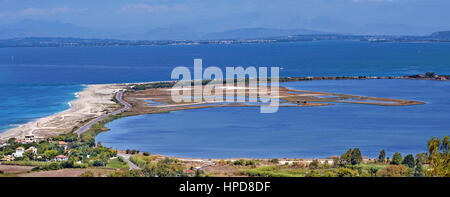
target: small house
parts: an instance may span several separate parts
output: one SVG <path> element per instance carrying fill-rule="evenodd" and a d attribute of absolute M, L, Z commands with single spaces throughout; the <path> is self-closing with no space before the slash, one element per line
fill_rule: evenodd
<path fill-rule="evenodd" d="M 68 143 L 63 141 L 59 141 L 58 144 L 58 146 L 64 148 L 64 150 L 67 150 L 68 148 Z"/>
<path fill-rule="evenodd" d="M 55 161 L 68 161 L 68 157 L 64 155 L 59 155 L 55 157 Z"/>

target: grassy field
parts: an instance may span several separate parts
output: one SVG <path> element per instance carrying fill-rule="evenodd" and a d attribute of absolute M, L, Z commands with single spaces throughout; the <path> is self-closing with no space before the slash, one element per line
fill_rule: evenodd
<path fill-rule="evenodd" d="M 107 168 L 124 169 L 128 169 L 130 168 L 127 162 L 123 161 L 120 161 L 119 158 L 114 158 L 116 159 L 112 159 L 106 166 Z"/>

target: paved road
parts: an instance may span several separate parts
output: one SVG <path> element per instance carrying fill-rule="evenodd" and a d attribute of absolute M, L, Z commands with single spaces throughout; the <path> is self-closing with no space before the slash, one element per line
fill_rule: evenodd
<path fill-rule="evenodd" d="M 137 170 L 141 169 L 129 160 L 129 159 L 131 155 L 127 154 L 119 153 L 116 155 L 119 156 L 123 157 L 126 162 L 127 160 L 128 165 L 129 163 L 130 169 L 131 170 Z"/>
<path fill-rule="evenodd" d="M 109 114 L 105 114 L 101 116 L 96 118 L 97 119 L 92 120 L 75 131 L 78 135 L 80 135 L 85 132 L 89 130 L 92 126 L 94 124 L 102 120 L 108 116 L 111 115 L 115 115 L 123 112 L 132 107 L 131 106 L 131 105 L 122 99 L 123 92 L 121 89 L 116 95 L 116 100 L 120 102 L 124 107 L 120 109 Z"/>

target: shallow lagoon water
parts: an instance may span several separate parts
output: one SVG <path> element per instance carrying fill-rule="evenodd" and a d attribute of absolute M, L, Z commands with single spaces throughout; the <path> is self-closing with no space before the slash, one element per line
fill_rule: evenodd
<path fill-rule="evenodd" d="M 329 80 L 323 81 L 287 82 L 282 85 L 295 89 L 359 95 L 425 101 L 426 105 L 404 106 L 382 106 L 358 104 L 337 104 L 332 106 L 314 107 L 286 107 L 273 114 L 259 114 L 259 107 L 230 107 L 189 110 L 160 114 L 152 114 L 128 117 L 114 121 L 105 125 L 112 130 L 100 134 L 97 138 L 103 145 L 120 149 L 135 149 L 168 156 L 173 156 L 203 158 L 227 158 L 238 157 L 261 158 L 308 158 L 327 157 L 341 154 L 349 148 L 360 148 L 364 156 L 376 157 L 381 149 L 385 149 L 389 156 L 397 151 L 403 154 L 426 152 L 426 142 L 431 136 L 440 137 L 450 134 L 450 91 L 450 83 L 440 81 L 406 80 Z"/>

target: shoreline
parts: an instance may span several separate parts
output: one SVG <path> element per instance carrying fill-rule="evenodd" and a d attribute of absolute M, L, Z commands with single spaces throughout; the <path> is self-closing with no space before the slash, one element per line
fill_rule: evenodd
<path fill-rule="evenodd" d="M 117 108 L 117 104 L 113 101 L 111 99 L 117 91 L 124 88 L 124 85 L 120 84 L 94 84 L 88 85 L 80 84 L 86 86 L 82 91 L 74 93 L 76 98 L 68 103 L 69 105 L 69 109 L 25 123 L 0 133 L 0 142 L 5 142 L 10 138 L 15 138 L 19 140 L 23 138 L 27 135 L 32 135 L 37 139 L 41 139 L 71 132 L 75 128 L 81 126 L 86 120 L 100 116 L 109 112 Z"/>

